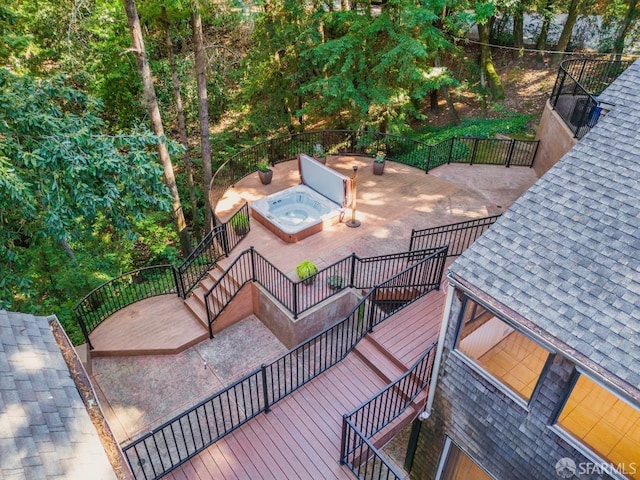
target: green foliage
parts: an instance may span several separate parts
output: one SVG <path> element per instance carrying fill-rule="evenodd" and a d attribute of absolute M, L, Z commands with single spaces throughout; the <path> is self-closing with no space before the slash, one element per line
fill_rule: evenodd
<path fill-rule="evenodd" d="M 135 225 L 151 209 L 168 210 L 167 191 L 161 179 L 162 171 L 156 160 L 156 138 L 147 131 L 110 135 L 104 133 L 104 124 L 99 116 L 101 106 L 94 99 L 67 85 L 64 77 L 40 80 L 0 69 L 0 204 L 14 206 L 0 211 L 0 301 L 3 307 L 45 314 L 56 313 L 68 328 L 71 320 L 70 305 L 106 278 L 98 272 L 129 267 L 131 258 L 125 253 L 132 250 L 137 226 L 147 234 L 150 253 L 148 261 L 175 258 L 175 253 L 165 250 L 170 235 L 157 226 L 157 218 L 148 220 L 148 224 Z M 56 311 L 43 310 L 55 306 Z"/>
<path fill-rule="evenodd" d="M 247 232 L 250 226 L 250 221 L 248 215 L 242 212 L 238 212 L 231 218 L 230 223 L 235 232 L 241 235 Z"/>
<path fill-rule="evenodd" d="M 531 118 L 530 115 L 518 114 L 509 114 L 503 118 L 481 119 L 466 119 L 458 126 L 451 126 L 439 127 L 425 126 L 417 134 L 416 139 L 429 144 L 437 143 L 452 137 L 466 137 L 489 138 L 493 137 L 497 134 L 506 134 L 508 135 L 524 133 Z"/>
<path fill-rule="evenodd" d="M 296 273 L 300 280 L 304 281 L 313 277 L 317 274 L 318 270 L 316 265 L 311 261 L 305 260 L 301 262 L 296 266 Z"/>
<path fill-rule="evenodd" d="M 262 172 L 268 172 L 270 169 L 270 165 L 268 161 L 269 160 L 261 160 L 257 165 L 257 169 Z"/>
<path fill-rule="evenodd" d="M 27 49 L 31 40 L 31 36 L 24 31 L 23 18 L 19 15 L 7 5 L 3 3 L 0 6 L 0 66 L 5 65 L 17 65 Z"/>

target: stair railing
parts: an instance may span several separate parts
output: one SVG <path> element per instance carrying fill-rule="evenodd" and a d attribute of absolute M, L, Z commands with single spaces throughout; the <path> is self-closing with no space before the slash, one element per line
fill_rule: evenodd
<path fill-rule="evenodd" d="M 328 328 L 288 352 L 273 362 L 251 372 L 233 384 L 216 393 L 122 448 L 136 479 L 159 479 L 220 439 L 261 413 L 269 411 L 271 406 L 295 391 L 343 359 L 372 328 L 409 304 L 439 287 L 440 280 L 426 287 L 423 279 L 417 287 L 420 294 L 408 302 L 391 310 L 378 308 L 376 297 L 379 288 L 383 288 L 389 283 L 401 288 L 415 288 L 410 284 L 402 284 L 402 280 L 431 278 L 427 271 L 442 272 L 446 256 L 446 247 L 436 251 L 403 270 L 390 279 L 375 286 L 365 295 L 343 320 Z M 415 270 L 421 273 L 410 274 Z"/>
<path fill-rule="evenodd" d="M 250 280 L 259 284 L 296 318 L 301 314 L 337 294 L 345 288 L 369 289 L 404 269 L 409 265 L 435 253 L 439 249 L 435 248 L 370 257 L 360 258 L 355 253 L 343 258 L 320 270 L 313 277 L 313 282 L 292 280 L 252 247 L 240 254 L 219 279 L 204 295 L 210 338 L 213 338 L 213 324 L 231 301 Z M 434 277 L 428 280 L 428 285 L 435 283 Z M 442 275 L 442 272 L 435 272 L 434 276 Z"/>
<path fill-rule="evenodd" d="M 343 416 L 340 463 L 348 466 L 358 479 L 403 478 L 384 458 L 375 447 L 373 438 L 388 425 L 405 412 L 412 403 L 423 390 L 429 386 L 437 344 L 433 342 L 404 375 L 380 391 L 362 404 Z"/>

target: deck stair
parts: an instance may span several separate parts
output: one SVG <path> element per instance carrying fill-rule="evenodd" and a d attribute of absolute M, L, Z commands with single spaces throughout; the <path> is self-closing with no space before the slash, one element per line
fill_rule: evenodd
<path fill-rule="evenodd" d="M 207 310 L 205 304 L 204 296 L 218 281 L 225 273 L 225 269 L 219 262 L 215 267 L 208 271 L 206 275 L 201 279 L 197 287 L 192 290 L 188 297 L 184 302 L 189 311 L 194 315 L 205 328 L 209 328 L 207 316 Z M 238 287 L 238 282 L 229 274 L 227 274 L 228 281 Z M 221 302 L 213 295 L 210 298 L 221 306 L 223 306 Z M 230 293 L 223 285 L 222 287 L 226 293 Z"/>
<path fill-rule="evenodd" d="M 404 374 L 408 369 L 388 351 L 375 340 L 371 335 L 366 335 L 355 347 L 354 352 L 365 364 L 387 383 L 391 383 Z"/>

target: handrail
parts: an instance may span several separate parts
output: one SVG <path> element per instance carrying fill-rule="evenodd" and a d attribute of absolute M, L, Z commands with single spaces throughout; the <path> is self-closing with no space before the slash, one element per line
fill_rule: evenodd
<path fill-rule="evenodd" d="M 411 265 L 389 279 L 377 285 L 366 294 L 342 321 L 325 329 L 310 339 L 291 350 L 273 362 L 251 372 L 230 386 L 218 392 L 124 447 L 123 451 L 134 473 L 135 478 L 158 479 L 260 413 L 269 411 L 270 407 L 343 359 L 372 328 L 401 309 L 437 288 L 440 284 L 428 284 L 433 272 L 441 272 L 446 258 L 445 247 Z M 392 309 L 379 309 L 377 303 L 378 290 L 390 286 L 415 288 L 417 295 L 404 304 L 398 304 Z M 416 283 L 404 284 L 408 280 Z"/>
<path fill-rule="evenodd" d="M 448 257 L 458 256 L 465 250 L 491 226 L 500 218 L 501 214 L 491 216 L 423 229 L 412 229 L 409 245 L 409 250 L 422 250 L 428 248 L 435 248 L 446 245 L 449 246 Z"/>
<path fill-rule="evenodd" d="M 386 463 L 383 457 L 381 457 L 371 441 L 376 434 L 405 412 L 418 395 L 429 385 L 435 354 L 436 343 L 432 343 L 405 374 L 354 409 L 343 416 L 340 463 L 347 465 L 358 478 L 388 478 L 375 475 L 380 470 L 373 467 L 369 473 L 370 457 L 374 457 L 374 463 L 378 461 Z"/>
<path fill-rule="evenodd" d="M 249 281 L 259 284 L 296 318 L 304 312 L 335 295 L 345 288 L 369 289 L 377 283 L 394 275 L 409 264 L 425 257 L 437 251 L 439 247 L 378 256 L 361 258 L 354 254 L 349 255 L 318 271 L 313 277 L 313 283 L 304 280 L 293 281 L 252 247 L 239 255 L 218 280 L 204 295 L 204 302 L 206 307 L 210 338 L 213 338 L 213 324 L 230 302 Z"/>
<path fill-rule="evenodd" d="M 632 62 L 631 60 L 594 59 L 584 58 L 566 60 L 561 63 L 553 90 L 550 97 L 550 104 L 573 133 L 575 138 L 581 139 L 598 121 L 601 111 L 598 101 L 597 96 L 615 80 Z"/>
<path fill-rule="evenodd" d="M 164 294 L 176 294 L 184 299 L 188 294 L 217 262 L 221 257 L 229 254 L 248 233 L 250 228 L 248 204 L 245 202 L 226 222 L 213 228 L 179 266 L 165 265 L 150 266 L 125 273 L 97 287 L 84 297 L 74 308 L 75 317 L 82 331 L 89 348 L 94 349 L 89 336 L 94 329 L 115 312 L 143 299 Z M 145 289 L 138 284 L 144 284 L 149 288 Z"/>
<path fill-rule="evenodd" d="M 350 462 L 341 460 L 341 464 L 347 465 L 352 472 L 358 479 L 387 480 L 403 480 L 406 476 L 397 471 L 384 457 L 368 438 L 350 421 L 343 419 L 343 428 L 342 432 L 343 438 L 356 438 L 360 439 L 360 443 L 353 453 L 354 460 Z"/>
<path fill-rule="evenodd" d="M 74 308 L 75 315 L 90 349 L 94 349 L 88 335 L 109 316 L 131 304 L 150 297 L 167 294 L 179 294 L 177 270 L 171 265 L 157 265 L 142 268 L 129 272 L 124 273 L 113 279 L 104 283 L 87 294 Z"/>
<path fill-rule="evenodd" d="M 397 135 L 378 132 L 343 130 L 325 130 L 304 132 L 272 138 L 247 148 L 227 159 L 213 174 L 209 190 L 210 202 L 214 210 L 218 201 L 227 189 L 244 177 L 257 171 L 259 162 L 266 161 L 273 165 L 295 158 L 300 153 L 312 154 L 316 145 L 320 145 L 325 152 L 331 155 L 354 155 L 371 157 L 372 161 L 378 151 L 382 151 L 389 160 L 421 169 L 427 173 L 432 169 L 446 163 L 475 163 L 510 166 L 532 166 L 539 141 L 493 139 L 453 138 L 434 144 L 430 144 Z"/>

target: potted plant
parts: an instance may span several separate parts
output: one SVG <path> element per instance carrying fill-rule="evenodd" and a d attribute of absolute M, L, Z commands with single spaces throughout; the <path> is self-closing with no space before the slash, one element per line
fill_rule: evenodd
<path fill-rule="evenodd" d="M 330 288 L 336 290 L 341 289 L 344 285 L 344 277 L 341 275 L 336 272 L 338 271 L 334 271 L 332 274 L 327 277 L 327 283 L 329 287 Z"/>
<path fill-rule="evenodd" d="M 272 179 L 273 173 L 267 160 L 261 160 L 257 165 L 258 173 L 260 180 L 263 185 L 266 185 L 270 183 Z"/>
<path fill-rule="evenodd" d="M 324 148 L 321 143 L 316 143 L 313 147 L 313 158 L 322 163 L 322 164 L 326 164 L 326 151 L 325 153 Z"/>
<path fill-rule="evenodd" d="M 373 171 L 374 175 L 382 175 L 384 170 L 385 158 L 385 153 L 381 151 L 378 151 L 374 159 L 373 166 Z"/>
<path fill-rule="evenodd" d="M 315 264 L 308 260 L 303 260 L 296 268 L 296 272 L 299 278 L 305 285 L 309 285 L 313 283 L 318 270 Z"/>
<path fill-rule="evenodd" d="M 234 230 L 236 234 L 240 236 L 244 236 L 249 230 L 250 224 L 248 215 L 244 213 L 240 212 L 233 216 L 230 221 L 231 226 Z"/>

